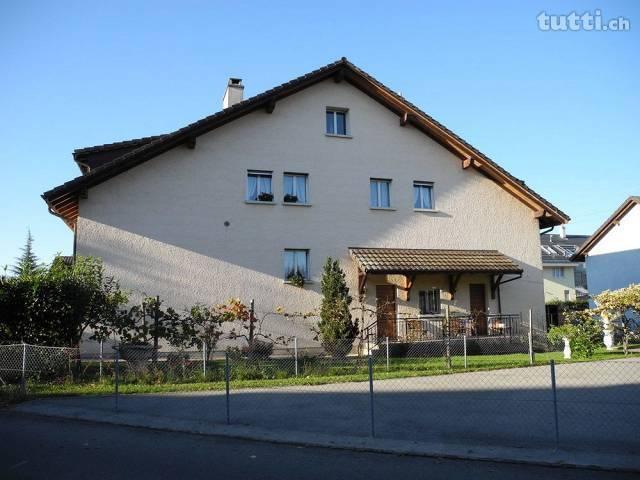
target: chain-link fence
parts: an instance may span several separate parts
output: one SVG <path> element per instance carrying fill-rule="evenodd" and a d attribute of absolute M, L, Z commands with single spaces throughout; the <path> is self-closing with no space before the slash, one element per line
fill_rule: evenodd
<path fill-rule="evenodd" d="M 444 335 L 439 338 L 407 341 L 385 337 L 374 340 L 359 338 L 353 342 L 298 348 L 295 339 L 287 345 L 252 348 L 230 348 L 224 351 L 183 350 L 124 344 L 79 357 L 77 350 L 19 345 L 0 346 L 0 375 L 5 383 L 22 382 L 27 386 L 44 382 L 102 383 L 109 396 L 68 398 L 63 401 L 107 412 L 160 416 L 164 418 L 249 426 L 264 429 L 444 443 L 505 445 L 527 447 L 597 448 L 602 451 L 632 451 L 640 446 L 636 431 L 640 421 L 640 356 L 601 355 L 586 362 L 565 360 L 560 345 L 550 343 L 544 333 L 531 329 L 514 335 L 490 336 Z"/>
<path fill-rule="evenodd" d="M 74 373 L 78 370 L 80 363 L 79 349 L 75 348 L 36 346 L 24 343 L 16 344 L 0 345 L 0 384 L 3 385 L 20 383 L 25 389 L 27 382 L 49 382 L 72 378 Z"/>

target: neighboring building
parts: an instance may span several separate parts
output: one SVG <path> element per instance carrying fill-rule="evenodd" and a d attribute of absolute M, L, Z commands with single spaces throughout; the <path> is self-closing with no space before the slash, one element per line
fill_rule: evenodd
<path fill-rule="evenodd" d="M 543 269 L 545 302 L 563 302 L 587 299 L 588 295 L 586 272 L 584 263 L 572 262 L 571 258 L 588 237 L 587 235 L 565 235 L 563 225 L 561 234 L 552 234 L 546 233 L 540 235 Z"/>
<path fill-rule="evenodd" d="M 76 254 L 102 257 L 107 270 L 138 295 L 156 293 L 178 309 L 197 302 L 220 303 L 231 297 L 255 298 L 257 311 L 272 311 L 279 305 L 290 311 L 319 310 L 321 267 L 328 256 L 341 260 L 356 306 L 359 295 L 371 309 L 378 303 L 377 336 L 405 337 L 401 315 L 425 318 L 440 317 L 448 305 L 453 313 L 475 313 L 472 324 L 463 324 L 468 333 L 480 335 L 510 332 L 504 318 L 490 315 L 521 313 L 533 308 L 535 325 L 544 329 L 544 295 L 539 230 L 569 222 L 568 216 L 437 121 L 344 59 L 244 101 L 241 80 L 230 79 L 222 111 L 169 134 L 77 150 L 73 153 L 82 175 L 43 194 L 51 212 L 64 220 L 75 232 Z M 275 334 L 294 335 L 311 342 L 310 325 L 269 317 L 263 327 Z M 286 281 L 295 272 L 306 278 L 304 288 L 297 288 Z"/>
<path fill-rule="evenodd" d="M 573 260 L 579 262 L 585 262 L 590 295 L 594 296 L 605 290 L 613 290 L 626 287 L 633 283 L 640 283 L 640 196 L 631 196 L 600 226 L 592 236 L 588 238 L 574 256 Z"/>

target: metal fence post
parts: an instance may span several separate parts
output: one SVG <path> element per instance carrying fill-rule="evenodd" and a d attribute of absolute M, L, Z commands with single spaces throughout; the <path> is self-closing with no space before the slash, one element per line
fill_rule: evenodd
<path fill-rule="evenodd" d="M 101 338 L 99 346 L 99 379 L 102 380 L 103 374 L 103 341 Z"/>
<path fill-rule="evenodd" d="M 560 448 L 559 447 L 559 427 L 558 416 L 557 397 L 556 380 L 555 365 L 555 361 L 550 359 L 551 380 L 553 400 L 554 417 L 555 435 L 555 439 L 556 449 Z"/>
<path fill-rule="evenodd" d="M 373 360 L 370 354 L 368 358 L 369 382 L 370 406 L 370 411 L 371 433 L 371 437 L 375 437 L 375 433 L 374 410 L 374 402 L 373 379 Z"/>
<path fill-rule="evenodd" d="M 464 335 L 463 336 L 463 349 L 464 363 L 464 367 L 466 370 L 468 366 L 467 355 L 467 338 L 466 334 Z"/>
<path fill-rule="evenodd" d="M 26 349 L 27 345 L 23 340 L 22 344 L 23 348 L 22 363 L 21 384 L 22 393 L 26 395 Z"/>
<path fill-rule="evenodd" d="M 294 360 L 295 372 L 295 376 L 297 377 L 299 372 L 298 371 L 298 350 L 297 337 L 294 337 Z"/>
<path fill-rule="evenodd" d="M 529 358 L 529 362 L 532 366 L 535 362 L 535 360 L 533 348 L 533 338 L 532 315 L 532 309 L 529 309 L 529 325 L 528 338 Z"/>
<path fill-rule="evenodd" d="M 446 305 L 445 310 L 445 347 L 446 365 L 449 370 L 452 366 L 451 359 L 450 334 L 450 324 L 449 305 Z"/>
<path fill-rule="evenodd" d="M 225 372 L 226 394 L 226 420 L 227 424 L 230 424 L 230 371 L 229 358 L 229 354 L 230 353 L 226 352 L 225 357 Z"/>
<path fill-rule="evenodd" d="M 202 344 L 203 360 L 203 377 L 206 382 L 206 375 L 207 351 L 206 343 L 203 340 Z"/>
<path fill-rule="evenodd" d="M 389 371 L 390 364 L 389 347 L 389 338 L 387 335 L 386 340 L 386 370 Z"/>
<path fill-rule="evenodd" d="M 115 410 L 117 413 L 119 406 L 119 387 L 120 365 L 120 353 L 119 348 L 116 348 L 115 369 Z"/>

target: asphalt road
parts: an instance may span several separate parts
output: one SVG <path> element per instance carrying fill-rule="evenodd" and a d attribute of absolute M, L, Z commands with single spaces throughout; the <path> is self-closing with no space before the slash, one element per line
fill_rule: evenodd
<path fill-rule="evenodd" d="M 549 366 L 534 367 L 374 381 L 375 430 L 378 438 L 450 444 L 487 445 L 521 448 L 551 448 L 555 441 L 553 396 Z M 557 365 L 556 370 L 560 444 L 564 450 L 593 451 L 632 455 L 640 451 L 640 437 L 637 432 L 640 421 L 640 361 L 634 359 Z M 369 386 L 367 382 L 342 383 L 314 386 L 295 386 L 272 389 L 237 389 L 231 381 L 230 420 L 233 425 L 248 426 L 271 431 L 316 433 L 340 436 L 368 437 L 371 427 Z M 133 395 L 119 395 L 119 412 L 161 417 L 178 423 L 181 419 L 218 425 L 226 422 L 225 392 L 200 392 Z M 38 413 L 61 407 L 114 414 L 114 396 L 76 396 L 39 399 L 19 405 L 23 412 Z"/>
<path fill-rule="evenodd" d="M 482 479 L 581 479 L 629 479 L 638 477 L 631 474 L 617 474 L 610 472 L 438 459 L 355 452 L 317 448 L 310 448 L 218 438 L 40 417 L 0 410 L 0 479 L 129 479 L 226 479 L 323 479 L 341 478 L 358 479 L 422 478 L 455 480 Z"/>

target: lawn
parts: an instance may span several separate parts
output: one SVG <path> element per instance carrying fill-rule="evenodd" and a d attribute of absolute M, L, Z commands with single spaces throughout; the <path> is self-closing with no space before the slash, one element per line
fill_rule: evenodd
<path fill-rule="evenodd" d="M 343 360 L 301 358 L 298 363 L 299 375 L 295 376 L 295 364 L 291 358 L 247 361 L 239 359 L 231 361 L 231 389 L 273 388 L 302 385 L 318 385 L 336 383 L 368 381 L 368 360 L 364 358 L 350 358 Z M 375 357 L 374 362 L 374 378 L 378 380 L 436 375 L 475 371 L 482 371 L 529 366 L 528 354 L 506 354 L 502 355 L 483 355 L 467 356 L 467 369 L 462 356 L 451 357 L 452 369 L 447 368 L 444 358 L 390 358 L 388 368 L 386 357 Z M 167 376 L 165 371 L 162 375 L 133 375 L 122 371 L 119 391 L 124 394 L 169 392 L 225 390 L 224 361 L 216 360 L 207 364 L 208 373 L 205 379 L 198 367 L 190 370 L 191 374 L 183 377 Z M 114 393 L 114 380 L 110 377 L 99 381 L 84 380 L 79 382 L 45 383 L 28 382 L 26 398 L 17 386 L 0 386 L 0 406 L 21 401 L 27 398 L 67 395 L 109 395 Z M 546 365 L 552 359 L 559 363 L 610 360 L 624 358 L 623 352 L 616 350 L 610 351 L 599 350 L 589 360 L 564 360 L 561 352 L 535 354 L 535 365 Z M 640 354 L 632 352 L 629 357 L 638 358 Z"/>

